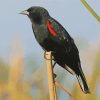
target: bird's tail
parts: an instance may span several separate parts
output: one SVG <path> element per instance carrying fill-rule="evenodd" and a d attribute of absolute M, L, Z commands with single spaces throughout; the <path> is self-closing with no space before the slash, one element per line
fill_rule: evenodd
<path fill-rule="evenodd" d="M 77 74 L 76 76 L 78 80 L 80 86 L 83 92 L 87 94 L 88 93 L 90 93 L 86 80 L 86 79 L 81 68 L 80 69 L 80 74 Z"/>

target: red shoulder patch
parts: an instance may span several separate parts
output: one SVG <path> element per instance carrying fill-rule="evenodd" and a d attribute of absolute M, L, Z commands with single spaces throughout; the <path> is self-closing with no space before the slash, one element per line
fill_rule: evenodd
<path fill-rule="evenodd" d="M 51 35 L 55 37 L 56 35 L 57 37 L 57 34 L 53 29 L 51 26 L 49 20 L 47 23 L 47 27 Z"/>

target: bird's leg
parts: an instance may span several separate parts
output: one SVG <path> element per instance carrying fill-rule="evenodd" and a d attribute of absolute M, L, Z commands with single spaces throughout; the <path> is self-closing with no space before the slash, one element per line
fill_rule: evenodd
<path fill-rule="evenodd" d="M 55 61 L 53 65 L 53 69 L 54 68 L 57 62 Z"/>
<path fill-rule="evenodd" d="M 54 73 L 53 72 L 54 79 L 58 76 Z"/>
<path fill-rule="evenodd" d="M 54 68 L 57 62 L 55 61 L 52 67 Z M 58 76 L 54 73 L 53 72 L 54 79 Z"/>
<path fill-rule="evenodd" d="M 46 56 L 46 50 L 44 53 L 44 58 L 48 60 L 49 60 L 51 59 L 47 59 Z M 55 60 L 54 63 L 52 67 L 54 68 L 57 62 Z M 54 73 L 54 75 L 53 73 L 54 79 L 58 76 Z M 52 61 L 54 59 L 53 57 Z"/>

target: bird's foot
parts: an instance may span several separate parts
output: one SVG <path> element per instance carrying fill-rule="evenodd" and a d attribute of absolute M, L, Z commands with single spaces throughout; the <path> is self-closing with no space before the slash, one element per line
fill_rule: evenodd
<path fill-rule="evenodd" d="M 44 58 L 48 60 L 51 60 L 46 57 L 46 55 L 48 55 L 46 50 L 44 53 Z M 54 57 L 52 56 L 52 60 L 54 60 Z M 51 50 L 51 55 L 52 55 L 52 51 Z"/>
<path fill-rule="evenodd" d="M 46 50 L 44 53 L 44 58 L 47 60 L 51 60 L 47 58 L 48 53 L 47 52 Z"/>

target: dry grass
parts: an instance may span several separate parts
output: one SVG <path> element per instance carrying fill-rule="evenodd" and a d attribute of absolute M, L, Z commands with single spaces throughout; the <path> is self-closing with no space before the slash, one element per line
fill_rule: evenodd
<path fill-rule="evenodd" d="M 24 63 L 23 58 L 23 53 L 21 48 L 19 47 L 17 47 L 18 52 L 17 53 L 12 55 L 11 58 L 9 65 L 6 65 L 5 63 L 1 61 L 0 64 L 0 100 L 49 100 L 48 89 L 48 87 L 45 81 L 47 81 L 46 73 L 45 67 L 43 67 L 38 70 L 34 73 L 33 74 L 30 79 L 32 80 L 28 81 L 27 81 L 23 79 L 23 75 L 25 68 L 24 70 L 23 63 Z M 97 51 L 93 53 L 94 52 L 89 52 L 91 56 L 91 53 L 95 59 L 93 62 L 91 59 L 92 58 L 86 57 L 89 58 L 89 62 L 92 63 L 93 67 L 90 68 L 90 70 L 92 73 L 91 75 L 87 75 L 88 84 L 89 84 L 91 90 L 91 94 L 85 94 L 82 92 L 81 91 L 79 86 L 77 83 L 74 88 L 73 86 L 72 93 L 71 93 L 76 99 L 77 100 L 100 100 L 100 95 L 98 95 L 97 90 L 97 85 L 99 81 L 100 83 L 100 52 L 100 48 L 97 47 Z M 36 93 L 31 94 L 33 89 Z M 34 64 L 33 67 L 35 66 Z"/>

